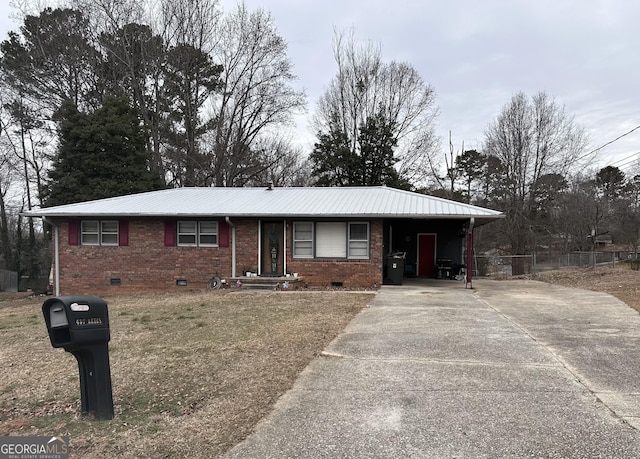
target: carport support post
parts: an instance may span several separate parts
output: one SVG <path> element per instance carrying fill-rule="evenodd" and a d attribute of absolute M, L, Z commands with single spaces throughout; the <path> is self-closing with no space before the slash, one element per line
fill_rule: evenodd
<path fill-rule="evenodd" d="M 467 231 L 466 246 L 466 270 L 465 289 L 468 285 L 472 290 L 473 266 L 473 232 L 475 220 L 472 216 L 469 222 L 469 226 Z"/>

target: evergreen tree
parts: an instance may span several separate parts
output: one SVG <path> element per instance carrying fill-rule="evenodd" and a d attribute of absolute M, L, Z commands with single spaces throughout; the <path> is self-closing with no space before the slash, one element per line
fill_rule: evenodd
<path fill-rule="evenodd" d="M 394 134 L 394 122 L 387 122 L 382 114 L 375 115 L 377 116 L 368 117 L 365 123 L 359 128 L 360 162 L 361 184 L 367 186 L 373 186 L 386 184 L 390 185 L 398 181 L 398 174 L 393 165 L 398 161 L 394 156 L 394 149 L 397 145 L 397 140 Z"/>
<path fill-rule="evenodd" d="M 52 206 L 123 195 L 162 188 L 162 184 L 157 175 L 149 170 L 150 157 L 145 147 L 146 137 L 139 120 L 136 110 L 130 107 L 126 99 L 122 98 L 108 97 L 102 107 L 91 113 L 79 112 L 71 101 L 65 101 L 55 117 L 58 124 L 60 142 L 57 156 L 54 161 L 49 175 L 50 181 L 45 190 L 44 202 L 46 206 Z"/>
<path fill-rule="evenodd" d="M 37 16 L 26 15 L 19 34 L 13 31 L 9 33 L 9 38 L 0 43 L 0 63 L 3 75 L 3 83 L 34 102 L 39 109 L 43 109 L 48 117 L 65 100 L 70 100 L 78 107 L 95 107 L 100 99 L 95 99 L 98 92 L 96 85 L 95 70 L 101 66 L 100 52 L 91 43 L 92 30 L 88 20 L 81 11 L 67 8 L 63 9 L 46 8 Z"/>
<path fill-rule="evenodd" d="M 317 186 L 374 186 L 385 185 L 403 189 L 411 189 L 411 183 L 400 175 L 393 165 L 398 161 L 394 154 L 394 150 L 397 145 L 397 139 L 394 134 L 394 123 L 386 120 L 383 114 L 379 113 L 375 116 L 368 117 L 358 130 L 358 136 L 355 143 L 351 142 L 347 133 L 341 129 L 336 116 L 327 133 L 318 132 L 319 142 L 314 145 L 314 149 L 309 158 L 314 167 L 312 173 L 317 177 Z"/>
<path fill-rule="evenodd" d="M 319 141 L 314 145 L 314 149 L 309 158 L 313 165 L 312 173 L 317 179 L 316 184 L 319 186 L 349 186 L 360 185 L 358 167 L 359 162 L 355 153 L 351 150 L 349 139 L 346 133 L 341 129 L 337 123 L 332 123 L 328 133 L 318 133 Z"/>
<path fill-rule="evenodd" d="M 464 182 L 465 186 L 464 192 L 464 202 L 468 203 L 472 203 L 473 199 L 477 193 L 473 188 L 474 183 L 479 183 L 484 175 L 485 175 L 487 166 L 487 157 L 481 153 L 474 149 L 466 150 L 459 156 L 455 159 L 455 166 L 459 174 L 460 179 Z"/>

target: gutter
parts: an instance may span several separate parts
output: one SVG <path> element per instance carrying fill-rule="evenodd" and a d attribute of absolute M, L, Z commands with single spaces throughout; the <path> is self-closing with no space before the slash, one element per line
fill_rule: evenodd
<path fill-rule="evenodd" d="M 372 212 L 360 213 L 318 213 L 314 211 L 289 213 L 285 212 L 259 213 L 248 213 L 226 214 L 230 218 L 254 218 L 258 219 L 271 218 L 284 219 L 307 218 L 350 218 L 383 219 L 442 219 L 465 220 L 471 218 L 476 218 L 476 226 L 496 220 L 506 218 L 505 214 L 497 211 L 493 214 L 435 214 L 421 213 L 417 214 L 409 213 L 376 213 Z M 221 213 L 214 214 L 197 212 L 193 213 L 185 212 L 168 213 L 164 212 L 49 212 L 44 209 L 21 212 L 23 216 L 42 218 L 109 218 L 114 219 L 121 218 L 208 218 L 215 217 L 222 218 L 225 214 Z"/>
<path fill-rule="evenodd" d="M 234 223 L 232 223 L 229 216 L 225 216 L 225 222 L 231 227 L 232 231 L 232 270 L 231 277 L 234 278 L 236 277 L 236 227 Z"/>

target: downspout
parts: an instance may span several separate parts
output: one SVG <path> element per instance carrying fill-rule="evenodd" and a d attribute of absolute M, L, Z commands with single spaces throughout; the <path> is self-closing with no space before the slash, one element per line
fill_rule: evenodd
<path fill-rule="evenodd" d="M 283 222 L 283 276 L 286 276 L 287 270 L 287 222 L 286 218 Z"/>
<path fill-rule="evenodd" d="M 54 252 L 53 268 L 55 273 L 53 283 L 54 281 L 54 294 L 59 297 L 60 293 L 60 270 L 59 247 L 59 230 L 58 225 L 53 222 L 49 222 L 53 228 Z M 43 217 L 43 223 L 47 221 L 46 217 Z"/>
<path fill-rule="evenodd" d="M 258 257 L 257 263 L 258 263 L 256 268 L 258 276 L 262 275 L 261 271 L 262 259 L 262 234 L 261 230 L 262 230 L 261 220 L 257 220 L 258 229 L 257 227 L 258 239 Z"/>
<path fill-rule="evenodd" d="M 231 277 L 234 278 L 236 277 L 236 228 L 235 224 L 233 224 L 227 215 L 225 218 L 226 223 L 231 227 L 232 241 L 231 240 L 232 248 L 232 268 Z"/>
<path fill-rule="evenodd" d="M 55 266 L 55 291 L 56 296 L 61 295 L 60 286 L 60 269 L 59 246 L 59 229 L 58 225 L 54 225 L 54 235 L 55 241 L 54 245 L 55 261 L 54 260 Z"/>
<path fill-rule="evenodd" d="M 473 231 L 475 222 L 475 218 L 471 217 L 469 221 L 469 226 L 467 230 L 466 251 L 466 270 L 465 289 L 468 285 L 472 290 L 473 266 Z"/>

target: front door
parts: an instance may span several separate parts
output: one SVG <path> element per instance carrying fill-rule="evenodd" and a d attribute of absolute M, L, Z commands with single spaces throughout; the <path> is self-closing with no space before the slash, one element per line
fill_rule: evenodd
<path fill-rule="evenodd" d="M 435 261 L 436 239 L 436 234 L 418 234 L 418 257 L 417 276 L 422 277 L 434 277 L 435 271 Z"/>
<path fill-rule="evenodd" d="M 261 275 L 266 276 L 282 276 L 284 272 L 284 227 L 282 222 L 263 222 L 261 231 L 262 235 L 262 239 L 261 244 L 262 248 L 261 259 Z"/>

